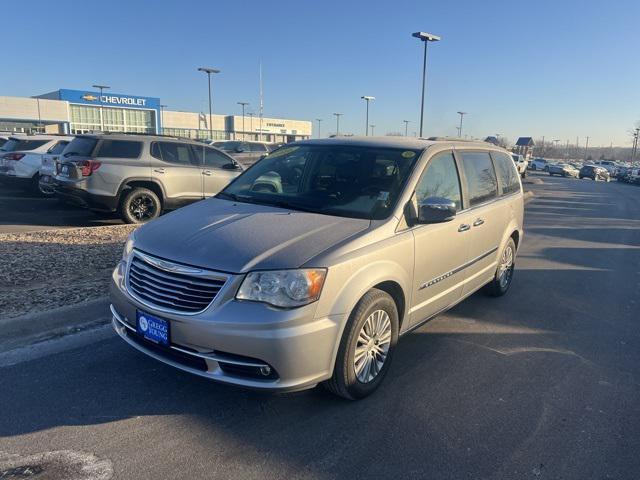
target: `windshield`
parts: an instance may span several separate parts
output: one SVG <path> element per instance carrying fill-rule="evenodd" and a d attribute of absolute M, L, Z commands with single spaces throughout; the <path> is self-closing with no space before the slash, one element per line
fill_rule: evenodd
<path fill-rule="evenodd" d="M 384 219 L 390 214 L 421 151 L 406 149 L 344 146 L 314 145 L 300 145 L 279 148 L 241 175 L 221 192 L 218 197 L 244 202 L 279 206 L 285 208 L 346 217 L 369 219 Z"/>
<path fill-rule="evenodd" d="M 240 146 L 241 142 L 237 141 L 227 141 L 229 142 L 224 142 L 215 145 L 217 149 L 218 148 L 224 151 L 234 151 Z"/>
<path fill-rule="evenodd" d="M 8 152 L 21 151 L 28 151 L 33 150 L 43 145 L 50 140 L 34 140 L 18 139 L 10 138 L 0 149 L 2 151 Z"/>
<path fill-rule="evenodd" d="M 97 141 L 97 139 L 89 137 L 76 137 L 66 146 L 63 152 L 63 157 L 80 156 L 90 156 L 95 148 Z"/>

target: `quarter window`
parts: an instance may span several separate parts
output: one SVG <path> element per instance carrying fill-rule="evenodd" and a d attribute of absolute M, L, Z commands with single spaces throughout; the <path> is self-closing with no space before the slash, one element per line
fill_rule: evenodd
<path fill-rule="evenodd" d="M 461 210 L 461 191 L 458 171 L 452 152 L 447 152 L 438 154 L 431 159 L 416 189 L 416 198 L 418 203 L 430 197 L 441 197 L 455 202 L 457 211 Z"/>
<path fill-rule="evenodd" d="M 520 191 L 520 183 L 518 179 L 518 175 L 513 162 L 508 155 L 500 153 L 492 152 L 492 155 L 494 162 L 502 187 L 502 194 L 505 195 Z"/>
<path fill-rule="evenodd" d="M 488 152 L 464 152 L 461 154 L 469 193 L 469 202 L 471 207 L 488 201 L 496 197 L 498 192 L 496 175 Z"/>
<path fill-rule="evenodd" d="M 67 141 L 60 141 L 50 149 L 48 153 L 51 154 L 57 155 L 61 154 L 69 142 Z"/>
<path fill-rule="evenodd" d="M 141 142 L 114 140 L 103 140 L 100 145 L 96 157 L 123 158 L 130 158 L 128 159 L 139 158 L 142 146 Z"/>

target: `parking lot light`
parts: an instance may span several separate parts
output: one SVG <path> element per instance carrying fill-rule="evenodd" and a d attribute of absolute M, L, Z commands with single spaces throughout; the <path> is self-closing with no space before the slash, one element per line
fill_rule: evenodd
<path fill-rule="evenodd" d="M 334 116 L 336 116 L 336 136 L 340 135 L 339 134 L 339 120 L 341 115 L 342 117 L 343 113 L 333 113 Z"/>
<path fill-rule="evenodd" d="M 465 112 L 459 111 L 457 112 L 460 116 L 460 123 L 458 129 L 458 137 L 461 138 L 462 138 L 462 133 L 463 117 L 469 112 Z"/>
<path fill-rule="evenodd" d="M 427 56 L 427 46 L 429 42 L 435 42 L 441 40 L 439 36 L 425 32 L 416 32 L 411 35 L 420 40 L 424 43 L 423 70 L 422 87 L 421 103 L 420 124 L 419 132 L 421 138 L 423 134 L 424 103 L 425 97 L 426 72 Z"/>
<path fill-rule="evenodd" d="M 238 102 L 236 103 L 242 106 L 242 128 L 243 132 L 242 137 L 244 141 L 246 136 L 245 129 L 245 107 L 250 104 L 248 103 L 250 102 Z M 234 127 L 235 129 L 235 124 Z"/>
<path fill-rule="evenodd" d="M 111 87 L 106 85 L 92 85 L 93 88 L 95 88 L 99 89 L 100 93 L 99 95 L 100 115 L 101 131 L 104 131 L 103 107 L 103 90 L 108 89 L 112 88 Z"/>
<path fill-rule="evenodd" d="M 208 78 L 208 87 L 209 109 L 209 123 L 210 139 L 213 140 L 212 127 L 212 103 L 211 80 L 211 74 L 220 73 L 220 70 L 212 68 L 206 67 L 199 67 L 198 70 L 207 74 Z"/>
<path fill-rule="evenodd" d="M 405 125 L 405 137 L 408 136 L 408 124 L 411 122 L 408 120 L 403 120 L 403 121 Z"/>
<path fill-rule="evenodd" d="M 321 138 L 321 125 L 322 119 L 318 118 L 316 120 L 318 123 L 318 129 L 317 138 Z"/>
<path fill-rule="evenodd" d="M 161 119 L 160 117 L 161 125 L 161 133 L 164 134 L 164 109 L 167 108 L 167 105 L 163 104 L 160 105 L 161 113 Z"/>
<path fill-rule="evenodd" d="M 368 136 L 368 130 L 369 126 L 368 122 L 369 116 L 369 102 L 375 100 L 375 97 L 371 96 L 361 96 L 361 100 L 362 99 L 366 101 L 366 111 L 365 136 Z"/>

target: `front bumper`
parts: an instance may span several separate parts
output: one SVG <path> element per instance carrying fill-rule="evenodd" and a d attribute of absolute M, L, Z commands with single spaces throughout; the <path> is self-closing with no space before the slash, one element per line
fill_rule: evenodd
<path fill-rule="evenodd" d="M 295 391 L 310 388 L 331 376 L 343 325 L 347 315 L 338 315 L 314 319 L 315 304 L 291 310 L 275 309 L 259 303 L 238 301 L 233 298 L 242 277 L 232 277 L 207 309 L 196 315 L 182 315 L 155 310 L 133 298 L 124 287 L 124 266 L 122 262 L 114 271 L 110 291 L 114 329 L 122 339 L 138 350 L 160 361 L 190 373 L 228 384 L 268 391 Z M 136 314 L 139 310 L 169 321 L 171 335 L 169 347 L 159 347 L 141 339 L 136 332 Z"/>

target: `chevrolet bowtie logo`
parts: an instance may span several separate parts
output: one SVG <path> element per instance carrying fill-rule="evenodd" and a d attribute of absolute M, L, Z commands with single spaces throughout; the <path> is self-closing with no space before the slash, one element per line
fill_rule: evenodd
<path fill-rule="evenodd" d="M 99 98 L 95 96 L 90 94 L 86 94 L 81 97 L 81 98 L 88 101 L 94 101 L 98 99 Z"/>

